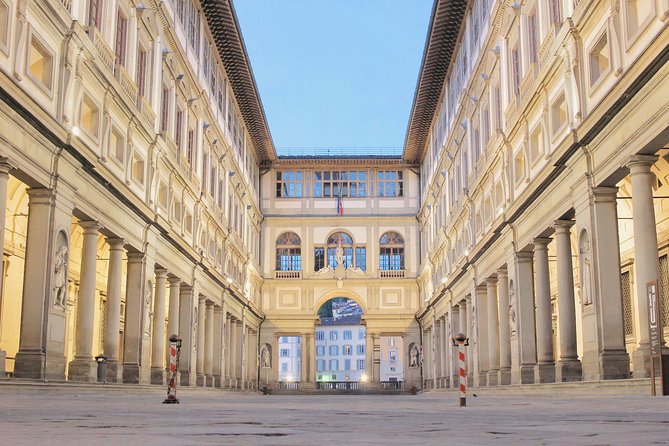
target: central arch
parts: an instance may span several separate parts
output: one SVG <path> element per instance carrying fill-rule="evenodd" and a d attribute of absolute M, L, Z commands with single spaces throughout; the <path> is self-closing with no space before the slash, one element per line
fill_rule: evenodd
<path fill-rule="evenodd" d="M 318 312 L 322 305 L 328 301 L 334 298 L 338 298 L 342 297 L 347 298 L 353 301 L 359 305 L 363 312 L 363 317 L 368 314 L 366 307 L 364 299 L 357 294 L 351 291 L 343 289 L 334 289 L 325 293 L 319 298 L 314 302 L 314 307 L 313 315 L 318 317 Z"/>

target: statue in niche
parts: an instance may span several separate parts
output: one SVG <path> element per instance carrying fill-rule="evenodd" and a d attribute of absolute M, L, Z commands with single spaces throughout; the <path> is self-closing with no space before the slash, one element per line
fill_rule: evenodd
<path fill-rule="evenodd" d="M 68 249 L 67 245 L 61 245 L 58 249 L 54 261 L 54 306 L 65 308 L 67 299 L 67 278 L 68 256 Z"/>
<path fill-rule="evenodd" d="M 590 244 L 588 240 L 584 240 L 580 250 L 580 255 L 581 295 L 583 305 L 592 305 L 591 284 L 591 273 Z"/>
<path fill-rule="evenodd" d="M 515 334 L 517 330 L 516 311 L 516 303 L 515 290 L 513 286 L 513 282 L 510 280 L 509 287 L 509 324 L 511 335 Z"/>
<path fill-rule="evenodd" d="M 335 259 L 338 267 L 339 266 L 344 266 L 343 256 L 344 252 L 343 247 L 342 249 L 341 241 L 339 241 L 336 248 L 335 255 Z"/>
<path fill-rule="evenodd" d="M 147 283 L 147 287 L 145 291 L 144 308 L 144 334 L 150 336 L 151 332 L 151 328 L 152 310 L 151 306 L 153 287 L 152 282 L 150 279 Z"/>
<path fill-rule="evenodd" d="M 261 368 L 271 368 L 271 347 L 268 345 L 266 343 L 262 350 L 261 355 Z"/>
<path fill-rule="evenodd" d="M 412 344 L 410 348 L 409 354 L 410 356 L 409 367 L 412 368 L 417 368 L 418 366 L 418 361 L 419 351 L 416 345 Z"/>

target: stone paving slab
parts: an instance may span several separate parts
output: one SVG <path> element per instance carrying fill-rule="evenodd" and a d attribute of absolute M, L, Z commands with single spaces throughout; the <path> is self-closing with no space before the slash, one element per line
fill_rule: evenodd
<path fill-rule="evenodd" d="M 75 389 L 40 393 L 0 388 L 0 444 L 5 445 L 288 445 L 488 445 L 636 445 L 669 444 L 669 397 L 632 396 L 546 397 L 488 396 L 470 397 L 466 408 L 457 407 L 457 393 L 410 395 L 263 395 L 225 392 L 182 392 L 180 405 L 162 405 L 162 396 L 155 393 L 103 393 L 79 392 Z"/>

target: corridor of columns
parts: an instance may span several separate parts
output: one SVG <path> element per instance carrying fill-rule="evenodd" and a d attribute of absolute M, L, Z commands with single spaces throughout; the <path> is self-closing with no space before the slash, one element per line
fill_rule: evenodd
<path fill-rule="evenodd" d="M 0 161 L 0 203 L 6 210 L 0 231 L 4 248 L 0 294 L 0 367 L 4 373 L 15 378 L 61 381 L 96 382 L 97 376 L 96 355 L 107 356 L 106 382 L 116 383 L 165 385 L 167 379 L 169 334 L 178 334 L 183 340 L 181 359 L 181 384 L 245 389 L 256 387 L 257 323 L 253 317 L 248 318 L 227 291 L 218 291 L 204 280 L 193 282 L 182 265 L 175 267 L 152 247 L 134 242 L 134 237 L 123 238 L 122 231 L 113 232 L 104 220 L 97 221 L 78 209 L 67 206 L 65 198 L 44 187 L 30 186 L 19 178 L 35 183 L 29 176 L 17 169 L 6 159 Z M 207 293 L 195 293 L 198 287 Z M 227 331 L 231 326 L 234 334 Z"/>
<path fill-rule="evenodd" d="M 494 247 L 481 255 L 475 269 L 467 275 L 472 285 L 458 284 L 444 292 L 441 300 L 423 309 L 421 317 L 428 346 L 437 343 L 427 350 L 426 387 L 450 387 L 457 378 L 457 366 L 451 339 L 460 331 L 469 337 L 468 358 L 468 378 L 471 385 L 482 386 L 638 378 L 649 377 L 649 347 L 647 282 L 658 280 L 665 338 L 669 333 L 669 173 L 668 149 L 662 149 L 655 155 L 636 155 L 628 157 L 622 167 L 614 170 L 600 185 L 593 187 L 582 184 L 572 190 L 570 201 L 575 207 L 563 210 L 537 206 L 522 217 L 531 222 L 532 231 L 517 237 L 506 252 Z"/>

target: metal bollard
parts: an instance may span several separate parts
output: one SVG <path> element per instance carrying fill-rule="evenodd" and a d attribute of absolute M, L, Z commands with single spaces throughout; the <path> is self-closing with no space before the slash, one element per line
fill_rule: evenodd
<path fill-rule="evenodd" d="M 466 376 L 467 374 L 465 356 L 465 349 L 464 347 L 469 345 L 469 340 L 464 333 L 460 333 L 453 338 L 453 345 L 458 347 L 459 373 L 459 387 L 460 403 L 460 407 L 466 407 Z"/>
<path fill-rule="evenodd" d="M 97 364 L 97 383 L 106 383 L 106 366 L 108 358 L 104 355 L 99 355 L 94 358 Z"/>
<path fill-rule="evenodd" d="M 167 396 L 163 403 L 164 404 L 179 404 L 179 401 L 176 397 L 177 382 L 179 359 L 182 341 L 175 333 L 169 337 L 170 345 L 170 377 L 167 388 Z"/>

